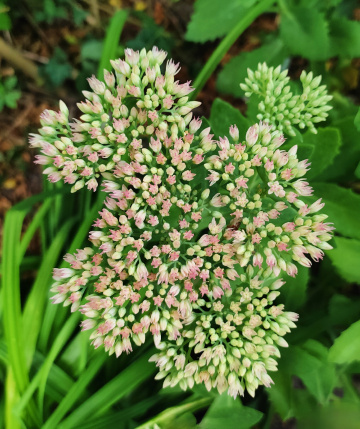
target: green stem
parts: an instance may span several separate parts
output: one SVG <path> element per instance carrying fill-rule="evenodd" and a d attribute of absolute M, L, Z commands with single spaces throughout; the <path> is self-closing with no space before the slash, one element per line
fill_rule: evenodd
<path fill-rule="evenodd" d="M 167 423 L 170 424 L 175 418 L 188 412 L 194 412 L 198 410 L 206 407 L 211 404 L 214 398 L 202 398 L 191 402 L 177 406 L 169 408 L 152 419 L 148 421 L 142 425 L 137 427 L 137 429 L 145 429 L 149 428 L 153 424 L 162 425 Z"/>
<path fill-rule="evenodd" d="M 226 53 L 233 44 L 238 38 L 249 26 L 255 19 L 270 8 L 275 0 L 262 0 L 255 6 L 249 9 L 245 15 L 242 18 L 220 43 L 211 56 L 193 83 L 195 90 L 191 93 L 191 98 L 194 99 L 203 87 Z"/>

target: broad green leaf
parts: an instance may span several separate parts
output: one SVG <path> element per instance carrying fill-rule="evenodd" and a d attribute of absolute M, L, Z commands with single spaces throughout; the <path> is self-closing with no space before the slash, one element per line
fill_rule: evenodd
<path fill-rule="evenodd" d="M 329 39 L 327 25 L 324 15 L 315 9 L 304 7 L 292 7 L 286 3 L 288 5 L 283 10 L 281 15 L 280 32 L 281 37 L 284 43 L 289 49 L 293 55 L 298 55 L 313 60 L 324 60 L 328 58 L 329 44 Z"/>
<path fill-rule="evenodd" d="M 343 188 L 335 184 L 327 183 L 315 183 L 313 186 L 316 197 L 321 197 L 325 205 L 324 212 L 330 217 L 326 220 L 335 224 L 336 231 L 350 238 L 355 238 L 360 239 L 360 225 L 359 221 L 360 207 L 360 196 L 349 189 Z"/>
<path fill-rule="evenodd" d="M 278 38 L 269 43 L 266 43 L 262 46 L 250 52 L 244 52 L 233 58 L 227 63 L 219 74 L 217 82 L 217 86 L 220 92 L 221 92 L 239 97 L 244 97 L 244 92 L 240 87 L 240 83 L 243 83 L 245 78 L 247 77 L 247 69 L 257 69 L 258 63 L 265 62 L 270 66 L 277 66 L 283 62 L 287 55 L 287 51 L 281 39 Z"/>
<path fill-rule="evenodd" d="M 338 294 L 334 294 L 331 298 L 329 302 L 329 315 L 332 326 L 345 325 L 349 325 L 360 318 L 360 300 L 358 299 L 350 298 L 346 296 Z"/>
<path fill-rule="evenodd" d="M 72 71 L 72 67 L 68 60 L 67 54 L 60 48 L 56 47 L 53 55 L 49 62 L 42 68 L 47 78 L 52 85 L 57 86 L 61 85 L 66 79 L 70 77 Z"/>
<path fill-rule="evenodd" d="M 345 400 L 337 401 L 334 400 L 325 407 L 317 407 L 312 409 L 310 413 L 305 414 L 302 418 L 298 420 L 297 425 L 298 429 L 358 429 L 360 418 L 360 409 L 358 403 L 350 402 L 346 402 Z"/>
<path fill-rule="evenodd" d="M 327 253 L 338 272 L 346 281 L 351 282 L 360 283 L 360 266 L 359 262 L 360 248 L 360 242 L 359 240 L 340 237 L 335 237 L 334 239 L 336 247 Z"/>
<path fill-rule="evenodd" d="M 341 183 L 343 182 L 347 183 L 354 178 L 354 172 L 360 160 L 360 134 L 357 130 L 354 124 L 354 116 L 349 116 L 342 119 L 337 120 L 332 123 L 332 126 L 337 128 L 340 131 L 342 144 L 340 153 L 335 158 L 331 164 L 315 179 L 318 181 L 336 181 Z"/>
<path fill-rule="evenodd" d="M 283 297 L 283 301 L 287 309 L 293 311 L 297 310 L 303 306 L 306 301 L 306 297 L 307 287 L 309 281 L 310 275 L 309 269 L 300 265 L 298 268 L 298 273 L 296 277 L 291 277 L 286 274 L 282 277 L 287 283 L 281 288 L 281 296 Z"/>
<path fill-rule="evenodd" d="M 335 128 L 326 127 L 328 128 L 319 128 L 317 134 L 314 134 L 308 131 L 303 135 L 303 143 L 299 144 L 298 151 L 299 159 L 308 159 L 311 163 L 311 167 L 306 176 L 309 179 L 313 179 L 322 173 L 326 168 L 332 164 L 336 156 L 340 153 L 341 139 L 340 131 Z"/>
<path fill-rule="evenodd" d="M 331 20 L 329 24 L 330 40 L 330 56 L 338 56 L 350 58 L 355 58 L 360 56 L 360 22 L 349 20 L 344 17 L 338 17 Z"/>
<path fill-rule="evenodd" d="M 282 369 L 287 371 L 292 375 L 299 377 L 303 382 L 311 394 L 322 404 L 326 403 L 330 395 L 336 384 L 336 375 L 334 366 L 327 359 L 327 349 L 319 343 L 311 339 L 310 342 L 305 343 L 302 347 L 294 346 L 282 353 L 285 364 Z"/>
<path fill-rule="evenodd" d="M 232 429 L 250 429 L 254 425 L 260 421 L 263 415 L 262 413 L 252 408 L 243 406 L 239 399 L 235 399 L 224 393 L 216 398 L 210 407 L 200 424 L 198 429 L 217 429 L 221 428 Z"/>
<path fill-rule="evenodd" d="M 235 108 L 230 104 L 218 98 L 213 103 L 209 120 L 212 130 L 217 137 L 229 136 L 229 127 L 232 125 L 236 125 L 239 130 L 240 140 L 244 139 L 247 129 L 251 126 L 247 119 L 243 116 L 239 110 Z"/>
<path fill-rule="evenodd" d="M 290 375 L 284 371 L 280 370 L 271 375 L 274 382 L 270 389 L 267 389 L 267 393 L 273 406 L 275 410 L 280 416 L 282 420 L 286 420 L 294 416 L 294 411 L 295 405 L 293 399 L 293 395 L 294 389 L 292 389 L 292 384 Z"/>
<path fill-rule="evenodd" d="M 87 60 L 92 60 L 97 61 L 101 59 L 103 48 L 103 41 L 95 39 L 90 39 L 82 44 L 81 49 L 81 60 L 83 61 L 89 59 Z M 102 76 L 98 76 L 102 79 L 104 77 Z"/>
<path fill-rule="evenodd" d="M 354 123 L 357 130 L 360 131 L 360 108 L 359 108 L 357 113 L 354 119 Z"/>
<path fill-rule="evenodd" d="M 341 364 L 348 364 L 360 360 L 360 320 L 351 325 L 351 326 L 341 333 L 339 337 L 335 340 L 329 352 L 329 360 L 336 363 Z"/>
<path fill-rule="evenodd" d="M 256 0 L 210 0 L 196 0 L 194 7 L 194 11 L 185 36 L 186 40 L 203 43 L 209 40 L 213 40 L 219 37 L 226 35 L 231 28 L 241 19 L 245 11 L 254 4 Z"/>

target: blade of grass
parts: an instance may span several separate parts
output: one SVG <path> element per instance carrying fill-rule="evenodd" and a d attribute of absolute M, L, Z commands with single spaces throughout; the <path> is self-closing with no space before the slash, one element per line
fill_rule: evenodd
<path fill-rule="evenodd" d="M 98 73 L 98 77 L 99 79 L 103 78 L 103 71 L 110 68 L 110 60 L 115 59 L 118 45 L 122 30 L 128 16 L 128 11 L 124 10 L 120 10 L 115 13 L 111 19 L 107 29 L 101 59 L 99 64 Z"/>
<path fill-rule="evenodd" d="M 84 392 L 86 388 L 91 381 L 98 372 L 104 363 L 108 356 L 102 351 L 96 355 L 90 363 L 88 367 L 74 384 L 67 394 L 57 407 L 56 409 L 42 427 L 42 429 L 51 429 L 57 426 L 66 414 L 74 405 Z"/>
<path fill-rule="evenodd" d="M 32 206 L 33 200 L 27 203 L 28 207 L 24 204 L 15 206 L 6 213 L 4 225 L 3 253 L 3 276 L 2 280 L 3 310 L 3 323 L 9 359 L 9 370 L 12 370 L 15 383 L 11 383 L 11 390 L 6 390 L 6 396 L 12 398 L 21 393 L 25 390 L 29 382 L 29 377 L 26 365 L 25 356 L 23 346 L 23 337 L 21 329 L 21 308 L 19 267 L 20 267 L 19 249 L 22 223 L 27 212 Z M 32 401 L 29 404 L 29 412 L 33 423 L 38 422 L 37 411 Z M 7 426 L 17 425 L 17 421 L 14 417 L 13 421 L 7 421 Z M 6 413 L 8 418 L 12 417 L 13 413 Z"/>
<path fill-rule="evenodd" d="M 154 373 L 156 368 L 147 361 L 154 352 L 152 349 L 140 357 L 90 397 L 79 406 L 64 421 L 58 425 L 58 429 L 72 429 L 89 418 L 93 418 L 109 409 L 114 404 L 131 392 Z"/>
<path fill-rule="evenodd" d="M 62 227 L 55 237 L 43 259 L 30 293 L 27 299 L 23 314 L 23 328 L 25 343 L 25 357 L 29 368 L 35 351 L 37 341 L 43 318 L 43 314 L 45 302 L 48 297 L 48 289 L 52 276 L 52 271 L 59 258 L 59 255 L 64 243 L 68 237 L 69 232 L 74 223 L 75 219 L 69 219 Z"/>
<path fill-rule="evenodd" d="M 254 6 L 250 8 L 231 30 L 227 34 L 212 54 L 194 81 L 193 86 L 195 89 L 190 96 L 193 100 L 204 86 L 209 78 L 221 61 L 224 56 L 230 48 L 239 37 L 250 25 L 255 19 L 270 8 L 275 1 L 276 0 L 262 0 Z"/>
<path fill-rule="evenodd" d="M 70 338 L 80 319 L 80 314 L 76 312 L 70 316 L 57 336 L 52 346 L 43 363 L 36 374 L 33 376 L 29 385 L 22 395 L 16 407 L 16 412 L 20 415 L 22 411 L 30 401 L 36 389 L 40 386 L 41 393 L 40 397 L 43 398 L 46 383 L 48 375 L 52 367 L 54 361 L 68 340 Z M 40 406 L 42 409 L 43 403 L 41 399 Z"/>
<path fill-rule="evenodd" d="M 28 246 L 36 231 L 40 226 L 43 219 L 47 212 L 50 208 L 52 204 L 52 199 L 46 199 L 34 216 L 30 224 L 24 234 L 21 240 L 19 251 L 19 258 L 22 259 L 28 247 Z"/>
<path fill-rule="evenodd" d="M 49 376 L 49 385 L 51 386 L 54 397 L 62 399 L 74 383 L 73 379 L 61 368 L 55 364 L 53 364 L 50 371 Z M 5 342 L 2 340 L 0 340 L 0 361 L 4 363 L 4 366 L 8 365 L 8 358 L 6 346 Z M 45 358 L 40 352 L 36 352 L 34 358 L 33 369 L 37 370 L 44 362 Z M 51 396 L 50 392 L 48 396 Z"/>
<path fill-rule="evenodd" d="M 68 253 L 72 253 L 76 251 L 76 249 L 80 248 L 86 237 L 93 222 L 94 221 L 99 210 L 102 208 L 105 195 L 104 193 L 98 193 L 97 199 L 92 208 L 86 215 L 83 221 L 79 227 L 75 236 L 68 250 Z M 51 331 L 53 325 L 57 315 L 59 307 L 54 305 L 48 305 L 45 312 L 43 327 L 40 333 L 39 340 L 39 348 L 44 351 L 46 350 L 46 345 L 48 344 Z M 66 317 L 67 312 L 63 312 L 62 316 L 58 317 L 59 324 L 63 324 L 63 317 Z M 66 263 L 63 263 L 59 266 L 64 267 Z"/>
<path fill-rule="evenodd" d="M 13 413 L 14 406 L 18 399 L 17 395 L 18 395 L 17 387 L 14 379 L 12 369 L 11 371 L 11 367 L 8 371 L 6 376 L 5 387 L 6 396 L 5 401 L 5 427 L 8 429 L 20 429 L 21 427 L 20 420 L 16 418 Z"/>
<path fill-rule="evenodd" d="M 109 414 L 108 413 L 104 416 L 96 419 L 92 419 L 83 424 L 78 425 L 76 429 L 99 429 L 114 428 L 121 429 L 127 426 L 127 420 L 135 417 L 138 418 L 140 417 L 158 402 L 162 399 L 158 396 L 152 396 L 131 406 L 125 409 L 115 413 Z"/>

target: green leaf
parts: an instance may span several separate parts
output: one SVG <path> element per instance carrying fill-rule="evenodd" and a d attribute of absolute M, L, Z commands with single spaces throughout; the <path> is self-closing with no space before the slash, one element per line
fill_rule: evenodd
<path fill-rule="evenodd" d="M 262 413 L 252 408 L 243 406 L 239 399 L 234 399 L 226 394 L 222 394 L 215 399 L 199 426 L 199 429 L 217 429 L 221 428 L 232 429 L 248 429 L 260 421 L 263 415 Z"/>
<path fill-rule="evenodd" d="M 287 55 L 286 49 L 281 39 L 278 38 L 273 41 L 262 46 L 250 52 L 244 52 L 234 57 L 227 63 L 219 74 L 217 82 L 218 91 L 240 97 L 244 97 L 244 92 L 240 87 L 240 83 L 242 83 L 247 76 L 247 69 L 249 68 L 253 70 L 257 68 L 259 62 L 265 62 L 270 66 L 276 66 L 282 63 Z"/>
<path fill-rule="evenodd" d="M 346 429 L 358 429 L 360 418 L 360 409 L 358 403 L 351 402 L 347 402 L 343 399 L 340 401 L 332 401 L 327 407 L 318 407 L 314 408 L 297 422 L 298 429 L 337 429 L 341 428 Z"/>
<path fill-rule="evenodd" d="M 354 124 L 357 130 L 360 131 L 360 108 L 359 108 L 357 113 L 354 119 Z"/>
<path fill-rule="evenodd" d="M 86 388 L 90 382 L 100 370 L 104 363 L 107 358 L 106 354 L 101 351 L 100 353 L 96 354 L 92 361 L 88 364 L 88 368 L 82 374 L 77 381 L 73 385 L 67 393 L 67 394 L 57 407 L 50 417 L 42 427 L 44 429 L 50 429 L 56 427 L 61 420 L 67 412 L 71 409 L 73 405 L 84 392 Z"/>
<path fill-rule="evenodd" d="M 349 20 L 344 17 L 338 17 L 331 20 L 329 28 L 330 34 L 330 56 L 337 56 L 351 58 L 355 58 L 360 56 L 360 22 Z"/>
<path fill-rule="evenodd" d="M 328 351 L 322 344 L 314 340 L 310 340 L 301 347 L 295 346 L 282 353 L 285 361 L 285 368 L 281 369 L 288 371 L 291 375 L 295 375 L 301 379 L 311 394 L 322 404 L 326 403 L 330 395 L 336 384 L 336 375 L 334 366 L 328 362 L 327 357 Z"/>
<path fill-rule="evenodd" d="M 210 121 L 211 128 L 217 137 L 222 136 L 229 136 L 229 127 L 236 124 L 239 130 L 240 140 L 244 138 L 247 130 L 250 126 L 248 120 L 243 116 L 239 110 L 235 108 L 230 104 L 218 98 L 214 102 L 212 106 L 210 117 L 209 121 Z"/>
<path fill-rule="evenodd" d="M 196 0 L 194 7 L 194 11 L 185 36 L 186 40 L 203 43 L 209 40 L 213 40 L 219 37 L 226 35 L 231 28 L 241 19 L 245 11 L 255 3 L 255 0 L 210 0 Z"/>
<path fill-rule="evenodd" d="M 56 47 L 53 55 L 48 64 L 46 64 L 43 70 L 46 76 L 49 80 L 52 85 L 56 86 L 61 85 L 66 79 L 70 77 L 72 71 L 72 67 L 68 60 L 67 55 L 60 47 Z"/>
<path fill-rule="evenodd" d="M 102 78 L 104 69 L 110 69 L 110 60 L 115 59 L 121 33 L 128 16 L 128 12 L 123 9 L 117 11 L 111 19 L 107 29 L 103 48 L 100 62 L 98 70 L 98 77 Z"/>
<path fill-rule="evenodd" d="M 332 326 L 336 326 L 343 325 L 347 326 L 354 322 L 360 318 L 360 299 L 349 298 L 343 295 L 336 294 L 331 297 L 329 304 L 329 315 Z"/>
<path fill-rule="evenodd" d="M 294 416 L 294 411 L 295 405 L 293 399 L 293 395 L 294 389 L 292 389 L 291 378 L 289 374 L 282 370 L 274 373 L 271 376 L 274 382 L 270 389 L 267 389 L 267 393 L 273 406 L 275 410 L 280 416 L 282 420 L 286 420 Z"/>
<path fill-rule="evenodd" d="M 0 2 L 0 31 L 6 31 L 11 29 L 12 25 L 11 20 L 8 13 L 9 9 L 3 2 Z"/>
<path fill-rule="evenodd" d="M 355 170 L 355 176 L 358 178 L 360 178 L 360 161 Z"/>
<path fill-rule="evenodd" d="M 80 404 L 62 423 L 57 426 L 60 429 L 71 429 L 90 418 L 103 414 L 107 410 L 114 404 L 134 390 L 143 382 L 153 374 L 155 370 L 155 366 L 148 362 L 149 357 L 155 353 L 153 349 L 144 354 L 124 369 L 111 380 L 85 401 Z"/>
<path fill-rule="evenodd" d="M 5 95 L 5 104 L 10 108 L 16 108 L 17 104 L 17 100 L 21 97 L 21 92 L 16 90 L 12 90 L 12 91 Z"/>
<path fill-rule="evenodd" d="M 340 237 L 335 237 L 334 239 L 336 247 L 327 253 L 338 272 L 345 280 L 351 283 L 354 282 L 360 284 L 360 266 L 359 262 L 360 248 L 360 241 L 355 239 L 351 239 Z"/>
<path fill-rule="evenodd" d="M 101 59 L 103 48 L 103 40 L 91 39 L 82 44 L 81 49 L 81 59 L 82 61 L 87 60 L 92 60 L 97 61 Z"/>
<path fill-rule="evenodd" d="M 354 116 L 350 116 L 333 122 L 332 126 L 337 128 L 340 131 L 342 144 L 340 153 L 335 158 L 331 164 L 315 179 L 318 181 L 325 182 L 325 181 L 350 182 L 354 177 L 353 171 L 354 172 L 360 159 L 360 135 L 354 124 Z"/>
<path fill-rule="evenodd" d="M 341 364 L 348 364 L 360 360 L 360 320 L 351 325 L 351 326 L 341 333 L 341 334 L 334 342 L 332 346 L 329 351 L 329 360 L 336 363 Z"/>
<path fill-rule="evenodd" d="M 343 188 L 335 184 L 327 183 L 315 183 L 313 186 L 315 194 L 319 199 L 321 197 L 325 205 L 324 211 L 330 217 L 326 220 L 335 224 L 336 231 L 350 238 L 360 239 L 359 217 L 360 209 L 360 196 L 349 189 Z"/>
<path fill-rule="evenodd" d="M 328 167 L 332 164 L 336 156 L 340 153 L 341 137 L 339 130 L 329 127 L 327 128 L 322 128 L 318 129 L 318 133 L 314 134 L 308 131 L 303 135 L 303 143 L 299 143 L 298 150 L 299 159 L 308 159 L 311 163 L 311 168 L 306 177 L 312 179 L 318 176 Z"/>
<path fill-rule="evenodd" d="M 310 276 L 310 273 L 308 268 L 299 265 L 298 269 L 298 273 L 296 277 L 291 277 L 286 274 L 282 278 L 287 282 L 281 290 L 281 296 L 283 297 L 283 301 L 287 309 L 293 311 L 297 310 L 303 306 L 306 301 L 306 296 L 307 288 Z"/>
<path fill-rule="evenodd" d="M 326 60 L 329 56 L 329 39 L 327 25 L 324 15 L 315 9 L 304 7 L 296 7 L 286 6 L 281 14 L 280 33 L 282 39 L 284 43 L 290 50 L 293 55 L 298 55 L 313 60 Z"/>

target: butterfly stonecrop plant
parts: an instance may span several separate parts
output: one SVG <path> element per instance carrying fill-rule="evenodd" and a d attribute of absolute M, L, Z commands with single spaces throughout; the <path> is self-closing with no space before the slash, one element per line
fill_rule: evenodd
<path fill-rule="evenodd" d="M 78 120 L 69 121 L 67 106 L 60 101 L 60 112 L 46 110 L 41 116 L 42 127 L 37 135 L 31 135 L 31 145 L 42 150 L 35 161 L 46 166 L 45 172 L 51 182 L 63 180 L 76 191 L 85 186 L 94 192 L 101 182 L 108 196 L 89 236 L 90 245 L 64 257 L 70 268 L 54 269 L 53 300 L 83 314 L 82 329 L 91 331 L 93 347 L 103 346 L 109 354 L 129 353 L 151 337 L 158 351 L 151 358 L 159 369 L 156 379 L 164 379 L 164 386 L 180 385 L 183 390 L 204 382 L 207 389 L 216 389 L 235 397 L 247 391 L 253 396 L 259 385 L 270 387 L 272 380 L 268 372 L 276 370 L 280 347 L 287 347 L 284 335 L 294 327 L 299 315 L 287 311 L 276 300 L 284 283 L 282 273 L 296 277 L 298 264 L 308 267 L 323 257 L 324 250 L 331 249 L 329 242 L 333 228 L 320 211 L 324 205 L 320 200 L 307 205 L 303 197 L 312 196 L 312 189 L 304 177 L 309 167 L 307 160 L 298 160 L 296 145 L 287 151 L 280 149 L 285 141 L 282 131 L 293 134 L 295 125 L 315 131 L 314 124 L 326 118 L 330 97 L 312 74 L 302 74 L 303 92 L 300 96 L 291 94 L 286 71 L 261 64 L 256 72 L 250 71 L 243 88 L 247 96 L 260 96 L 259 121 L 246 131 L 229 124 L 229 136 L 214 140 L 210 129 L 191 113 L 200 102 L 189 101 L 190 85 L 174 80 L 179 68 L 171 59 L 164 64 L 166 53 L 154 47 L 151 51 L 125 50 L 125 59 L 112 61 L 113 72 L 105 71 L 103 83 L 94 77 L 88 79 L 92 92 L 84 91 L 85 100 L 77 105 L 83 114 Z"/>

